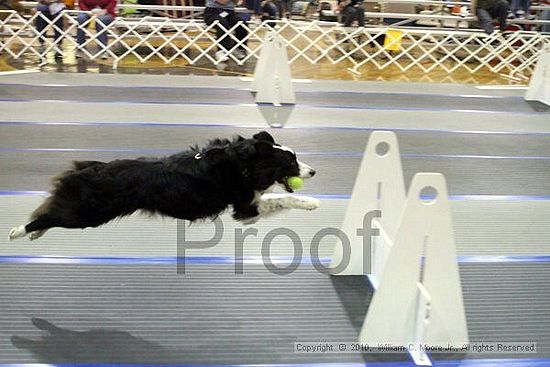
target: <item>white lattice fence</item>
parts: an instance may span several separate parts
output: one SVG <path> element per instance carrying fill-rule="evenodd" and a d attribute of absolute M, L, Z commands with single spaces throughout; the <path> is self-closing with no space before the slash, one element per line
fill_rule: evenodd
<path fill-rule="evenodd" d="M 439 71 L 450 73 L 461 68 L 473 73 L 483 68 L 499 73 L 530 75 L 538 56 L 545 45 L 550 45 L 550 36 L 534 32 L 515 32 L 504 36 L 498 33 L 490 35 L 477 31 L 432 30 L 409 28 L 344 28 L 334 24 L 329 25 L 318 22 L 294 22 L 280 22 L 275 30 L 287 44 L 290 62 L 305 61 L 312 64 L 324 63 L 339 64 L 356 72 L 366 65 L 380 69 L 395 67 L 404 72 L 416 68 L 424 72 Z M 76 33 L 78 27 L 82 27 L 87 39 L 80 49 L 89 58 L 94 59 L 106 55 L 112 58 L 114 67 L 125 57 L 132 56 L 143 63 L 155 57 L 168 64 L 179 58 L 192 65 L 205 59 L 215 64 L 214 52 L 218 49 L 215 33 L 216 24 L 207 26 L 200 21 L 153 17 L 134 19 L 117 18 L 101 31 L 108 34 L 109 43 L 105 46 L 99 43 L 93 23 L 100 21 L 93 17 L 80 26 L 76 20 L 77 11 L 67 11 L 57 15 L 65 22 L 59 40 L 53 40 L 53 35 L 57 19 L 44 19 L 48 25 L 40 34 L 35 27 L 36 18 L 44 16 L 37 12 L 29 19 L 11 11 L 1 11 L 6 17 L 0 24 L 0 51 L 18 59 L 28 52 L 43 58 L 51 51 L 63 54 L 77 48 Z M 248 38 L 240 42 L 232 33 L 240 24 L 227 31 L 236 44 L 227 54 L 234 62 L 241 64 L 251 59 L 257 59 L 269 28 L 266 24 L 254 24 L 242 25 L 248 29 Z M 239 61 L 232 52 L 238 47 L 243 47 L 247 52 L 247 57 Z"/>

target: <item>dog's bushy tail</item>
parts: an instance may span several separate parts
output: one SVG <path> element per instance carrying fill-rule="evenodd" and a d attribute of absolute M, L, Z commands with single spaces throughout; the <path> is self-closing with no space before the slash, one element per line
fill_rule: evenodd
<path fill-rule="evenodd" d="M 68 177 L 78 172 L 89 168 L 96 167 L 98 168 L 105 165 L 107 163 L 96 161 L 73 161 L 72 164 L 73 167 L 53 177 L 51 180 L 54 190 Z"/>
<path fill-rule="evenodd" d="M 51 195 L 44 200 L 44 201 L 38 208 L 34 210 L 30 216 L 31 221 L 33 221 L 39 217 L 48 213 L 50 207 L 53 200 L 53 196 Z"/>
<path fill-rule="evenodd" d="M 31 220 L 35 220 L 39 217 L 48 213 L 54 199 L 56 189 L 61 185 L 63 180 L 69 176 L 79 171 L 86 169 L 90 167 L 97 167 L 105 165 L 106 163 L 98 161 L 73 161 L 71 169 L 66 170 L 60 174 L 55 176 L 51 179 L 53 187 L 53 190 L 50 191 L 50 196 L 45 199 L 44 201 L 30 216 Z"/>

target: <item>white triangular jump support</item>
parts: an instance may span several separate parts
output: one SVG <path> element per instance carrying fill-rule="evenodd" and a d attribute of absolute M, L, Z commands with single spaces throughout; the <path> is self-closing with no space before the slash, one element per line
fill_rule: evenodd
<path fill-rule="evenodd" d="M 274 32 L 268 32 L 265 38 L 264 43 L 260 51 L 260 56 L 255 66 L 254 73 L 250 87 L 252 91 L 257 92 L 259 88 L 260 82 L 260 75 L 264 75 L 269 61 L 268 57 L 270 56 L 268 50 L 275 34 Z"/>
<path fill-rule="evenodd" d="M 468 342 L 468 335 L 453 233 L 451 212 L 444 175 L 437 173 L 419 173 L 414 176 L 395 237 L 377 289 L 370 304 L 359 338 L 360 342 L 370 345 L 385 344 L 404 346 L 415 345 L 414 349 L 409 351 L 418 365 L 431 365 L 428 357 L 421 350 L 422 345 L 461 348 Z M 434 188 L 436 193 L 434 198 L 424 199 L 421 192 L 427 188 Z"/>
<path fill-rule="evenodd" d="M 375 131 L 370 135 L 367 145 L 359 170 L 341 229 L 350 241 L 351 250 L 348 262 L 342 246 L 335 246 L 331 264 L 332 273 L 336 275 L 348 275 L 381 274 L 385 257 L 389 252 L 389 248 L 382 245 L 374 248 L 371 239 L 389 235 L 392 239 L 405 201 L 405 189 L 398 142 L 395 133 L 387 131 Z M 380 236 L 371 237 L 370 222 L 373 218 L 376 229 L 381 229 Z M 373 262 L 373 256 L 379 260 Z"/>
<path fill-rule="evenodd" d="M 255 68 L 251 89 L 256 92 L 256 103 L 269 103 L 278 106 L 285 104 L 295 104 L 296 101 L 294 89 L 291 78 L 290 67 L 285 42 L 276 32 L 270 32 L 267 36 L 261 51 L 260 56 Z"/>
<path fill-rule="evenodd" d="M 334 275 L 358 275 L 367 274 L 375 290 L 358 341 L 371 347 L 381 344 L 406 347 L 415 346 L 408 350 L 417 365 L 431 365 L 431 361 L 420 346 L 451 346 L 459 348 L 468 342 L 468 336 L 452 226 L 452 219 L 444 175 L 437 173 L 419 173 L 414 176 L 406 199 L 400 155 L 396 136 L 391 132 L 372 132 L 368 142 L 342 228 L 350 241 L 351 248 L 348 265 L 342 268 L 347 259 L 342 246 L 336 246 L 331 265 Z M 421 196 L 428 187 L 436 196 Z M 380 210 L 377 216 L 365 215 L 374 210 Z M 372 236 L 372 243 L 367 239 L 365 235 Z"/>
<path fill-rule="evenodd" d="M 533 74 L 530 81 L 528 89 L 525 96 L 525 100 L 542 102 L 547 105 L 550 105 L 550 47 L 547 47 L 542 50 L 538 60 Z"/>

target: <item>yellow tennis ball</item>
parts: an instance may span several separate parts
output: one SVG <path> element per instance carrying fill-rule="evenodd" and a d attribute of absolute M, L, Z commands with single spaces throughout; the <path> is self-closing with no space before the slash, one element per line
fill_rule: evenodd
<path fill-rule="evenodd" d="M 288 186 L 293 190 L 298 190 L 302 188 L 303 186 L 303 182 L 304 182 L 302 178 L 295 176 L 287 178 L 287 182 Z"/>

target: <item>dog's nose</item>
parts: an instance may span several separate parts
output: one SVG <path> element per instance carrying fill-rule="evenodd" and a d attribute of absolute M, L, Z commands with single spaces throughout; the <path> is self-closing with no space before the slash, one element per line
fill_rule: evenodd
<path fill-rule="evenodd" d="M 314 170 L 310 170 L 309 173 L 312 178 L 316 173 L 316 171 Z"/>

